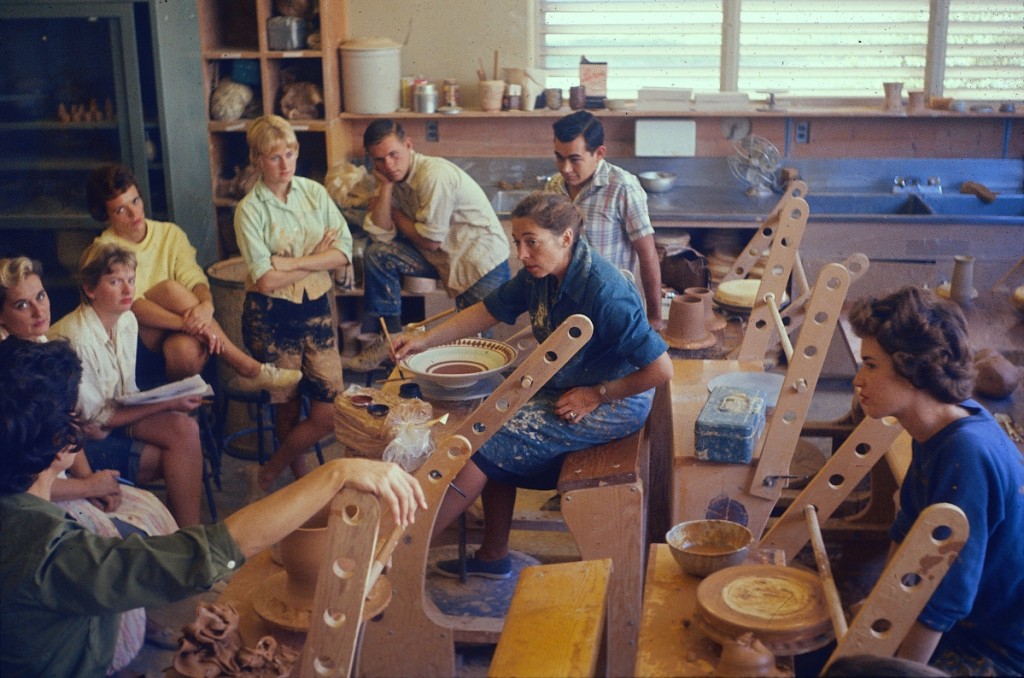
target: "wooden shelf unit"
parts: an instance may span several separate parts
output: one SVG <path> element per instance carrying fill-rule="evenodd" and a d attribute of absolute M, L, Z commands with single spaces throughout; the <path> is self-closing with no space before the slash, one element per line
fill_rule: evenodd
<path fill-rule="evenodd" d="M 311 22 L 319 26 L 320 49 L 272 50 L 268 47 L 267 21 L 277 14 L 272 0 L 198 0 L 199 22 L 213 198 L 216 212 L 219 259 L 238 253 L 234 243 L 233 212 L 239 196 L 224 195 L 224 186 L 249 163 L 245 132 L 252 119 L 214 120 L 209 117 L 211 93 L 223 77 L 232 77 L 251 86 L 262 113 L 280 114 L 279 102 L 282 73 L 290 70 L 299 81 L 314 82 L 323 93 L 323 119 L 291 119 L 300 144 L 297 174 L 319 181 L 323 180 L 329 167 L 343 159 L 347 150 L 341 132 L 341 109 L 339 47 L 345 35 L 345 0 L 317 0 L 318 13 Z M 310 36 L 318 29 L 311 27 Z"/>

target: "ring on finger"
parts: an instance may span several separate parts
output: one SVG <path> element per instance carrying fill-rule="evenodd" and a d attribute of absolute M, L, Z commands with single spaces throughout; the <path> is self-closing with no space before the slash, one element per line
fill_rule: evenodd
<path fill-rule="evenodd" d="M 572 411 L 569 413 L 569 417 L 571 420 L 575 420 L 577 417 L 578 416 L 576 412 Z"/>

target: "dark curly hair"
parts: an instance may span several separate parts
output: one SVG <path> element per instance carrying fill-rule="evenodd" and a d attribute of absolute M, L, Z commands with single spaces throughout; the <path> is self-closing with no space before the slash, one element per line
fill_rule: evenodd
<path fill-rule="evenodd" d="M 975 375 L 972 350 L 969 344 L 966 320 L 958 305 L 935 296 L 933 291 L 910 287 L 905 287 L 885 297 L 861 300 L 854 303 L 849 312 L 850 323 L 857 336 L 874 338 L 893 361 L 894 370 L 917 388 L 927 392 L 943 403 L 958 403 L 972 395 Z"/>
<path fill-rule="evenodd" d="M 82 369 L 80 361 L 70 344 L 61 340 L 43 343 L 10 337 L 0 342 L 0 424 L 0 496 L 27 491 L 39 473 L 49 467 L 58 452 L 70 445 L 80 448 L 82 439 L 75 413 Z"/>
<path fill-rule="evenodd" d="M 97 168 L 91 174 L 87 182 L 87 203 L 90 214 L 96 221 L 103 222 L 108 221 L 107 202 L 116 198 L 131 188 L 138 186 L 137 180 L 131 169 L 123 165 L 115 164 L 108 164 Z"/>

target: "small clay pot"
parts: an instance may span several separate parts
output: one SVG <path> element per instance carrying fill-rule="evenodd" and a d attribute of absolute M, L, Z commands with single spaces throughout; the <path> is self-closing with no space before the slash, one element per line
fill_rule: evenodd
<path fill-rule="evenodd" d="M 708 329 L 705 317 L 704 303 L 701 298 L 690 294 L 684 294 L 674 297 L 670 306 L 669 315 L 666 328 L 662 332 L 663 337 L 670 347 L 678 349 L 691 350 L 709 347 L 716 343 L 716 338 Z"/>
<path fill-rule="evenodd" d="M 281 542 L 281 563 L 287 573 L 287 582 L 284 593 L 288 603 L 297 608 L 311 607 L 320 568 L 326 557 L 328 511 L 326 507 L 301 527 L 285 537 Z"/>
<path fill-rule="evenodd" d="M 751 633 L 745 633 L 733 641 L 724 643 L 721 658 L 715 670 L 715 675 L 726 677 L 772 676 L 786 675 L 778 670 L 774 654 Z"/>
<path fill-rule="evenodd" d="M 684 294 L 690 294 L 701 298 L 704 305 L 705 317 L 706 325 L 709 331 L 718 331 L 724 329 L 727 324 L 726 319 L 714 312 L 713 298 L 714 294 L 712 290 L 706 287 L 689 287 L 684 290 Z"/>

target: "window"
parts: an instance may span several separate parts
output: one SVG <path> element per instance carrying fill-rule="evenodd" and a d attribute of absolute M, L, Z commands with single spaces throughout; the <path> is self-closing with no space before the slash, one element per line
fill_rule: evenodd
<path fill-rule="evenodd" d="M 633 99 L 641 86 L 684 87 L 699 91 L 719 91 L 722 82 L 737 82 L 737 89 L 751 94 L 766 89 L 787 90 L 790 96 L 819 97 L 882 97 L 882 81 L 904 81 L 906 90 L 924 89 L 929 55 L 942 62 L 930 65 L 939 89 L 946 96 L 973 99 L 1024 99 L 1024 4 L 1019 0 L 904 0 L 900 3 L 880 0 L 846 0 L 840 3 L 805 0 L 539 0 L 539 64 L 548 71 L 549 85 L 566 88 L 577 83 L 580 57 L 609 63 L 608 97 Z M 949 3 L 947 41 L 938 40 L 929 50 L 929 6 L 945 7 Z M 723 35 L 723 19 L 739 9 L 738 41 Z"/>
<path fill-rule="evenodd" d="M 1019 0 L 989 0 L 985 3 L 974 0 L 951 0 L 944 70 L 944 96 L 967 99 L 1016 100 L 1024 99 L 1024 3 Z"/>

